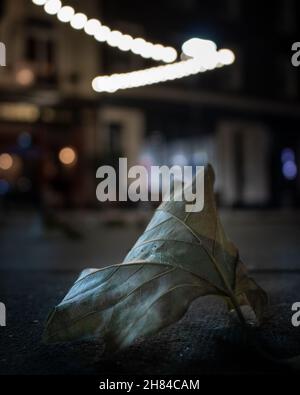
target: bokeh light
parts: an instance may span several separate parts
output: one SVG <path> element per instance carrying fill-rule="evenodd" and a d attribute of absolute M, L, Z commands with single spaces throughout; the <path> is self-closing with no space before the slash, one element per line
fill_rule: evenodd
<path fill-rule="evenodd" d="M 70 22 L 75 13 L 74 9 L 72 7 L 68 6 L 63 6 L 59 11 L 57 17 L 59 20 L 60 21 L 64 23 L 69 22 Z"/>
<path fill-rule="evenodd" d="M 73 28 L 77 30 L 83 29 L 86 23 L 87 23 L 87 19 L 88 19 L 86 15 L 82 13 L 76 13 L 72 18 L 70 23 Z"/>
<path fill-rule="evenodd" d="M 34 80 L 34 75 L 33 71 L 29 68 L 23 68 L 19 70 L 18 70 L 16 74 L 16 80 L 20 85 L 24 86 L 28 86 L 32 84 Z"/>
<path fill-rule="evenodd" d="M 289 180 L 294 180 L 297 176 L 298 171 L 297 166 L 294 161 L 287 161 L 283 164 L 282 168 L 282 172 L 285 178 Z"/>
<path fill-rule="evenodd" d="M 75 13 L 75 10 L 69 6 L 62 6 L 61 0 L 32 0 L 35 5 L 44 6 L 45 12 L 51 15 L 57 15 L 58 20 L 62 22 L 69 22 L 74 29 L 79 30 L 84 29 L 85 33 L 93 37 L 100 42 L 105 42 L 112 47 L 116 47 L 122 51 L 129 51 L 146 59 L 152 58 L 153 60 L 160 61 L 167 63 L 171 63 L 175 61 L 177 57 L 177 52 L 175 48 L 170 47 L 166 47 L 160 44 L 155 44 L 147 41 L 142 38 L 132 38 L 127 34 L 123 34 L 122 32 L 111 30 L 108 26 L 103 26 L 100 20 L 93 18 L 89 19 L 84 13 Z"/>
<path fill-rule="evenodd" d="M 44 6 L 45 12 L 49 14 L 50 15 L 54 15 L 58 13 L 62 6 L 62 4 L 60 0 L 48 0 Z"/>
<path fill-rule="evenodd" d="M 97 32 L 96 32 L 94 36 L 97 41 L 101 42 L 105 42 L 107 41 L 109 36 L 111 32 L 111 29 L 109 27 L 102 25 L 101 25 Z"/>
<path fill-rule="evenodd" d="M 281 153 L 282 169 L 282 173 L 284 177 L 288 180 L 293 180 L 297 177 L 298 171 L 297 165 L 295 162 L 295 153 L 293 149 L 289 148 L 284 148 Z"/>
<path fill-rule="evenodd" d="M 4 153 L 0 155 L 0 169 L 4 170 L 8 170 L 12 168 L 13 164 L 13 158 L 10 154 L 6 153 Z"/>
<path fill-rule="evenodd" d="M 101 27 L 101 23 L 96 19 L 89 19 L 85 25 L 84 27 L 84 31 L 89 35 L 95 35 L 100 28 Z"/>
<path fill-rule="evenodd" d="M 67 166 L 70 166 L 75 164 L 77 160 L 77 156 L 76 152 L 73 148 L 69 147 L 65 147 L 61 149 L 59 153 L 59 159 L 61 163 Z"/>
<path fill-rule="evenodd" d="M 210 53 L 216 52 L 217 47 L 215 43 L 213 42 L 214 41 L 197 38 L 193 38 L 183 43 L 182 48 L 183 53 L 189 57 L 195 58 L 200 57 L 206 56 L 209 52 Z"/>
<path fill-rule="evenodd" d="M 229 49 L 220 49 L 218 52 L 218 54 L 219 62 L 224 65 L 231 65 L 235 60 L 235 56 L 233 52 Z"/>

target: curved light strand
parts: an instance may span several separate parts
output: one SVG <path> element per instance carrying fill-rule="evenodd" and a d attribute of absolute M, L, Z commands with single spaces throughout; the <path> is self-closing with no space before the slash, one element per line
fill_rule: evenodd
<path fill-rule="evenodd" d="M 97 92 L 102 92 L 113 93 L 119 90 L 134 88 L 156 84 L 163 82 L 179 79 L 217 68 L 222 67 L 227 64 L 222 62 L 222 50 L 215 52 L 214 56 L 207 58 L 201 60 L 197 58 L 193 58 L 168 65 L 164 65 L 126 73 L 101 76 L 96 77 L 92 82 L 93 89 Z"/>
<path fill-rule="evenodd" d="M 177 58 L 177 51 L 172 47 L 159 44 L 155 44 L 138 37 L 134 38 L 117 30 L 113 30 L 107 26 L 103 25 L 100 20 L 93 18 L 89 19 L 85 14 L 76 12 L 71 6 L 63 6 L 60 0 L 31 0 L 36 5 L 43 6 L 46 13 L 57 16 L 58 20 L 64 23 L 70 23 L 71 27 L 77 30 L 82 30 L 87 34 L 94 37 L 97 41 L 107 43 L 109 46 L 118 48 L 122 51 L 128 51 L 147 59 L 152 59 L 156 61 L 161 61 L 165 63 L 173 63 Z"/>
<path fill-rule="evenodd" d="M 92 36 L 99 42 L 105 42 L 112 47 L 117 48 L 122 51 L 128 51 L 147 59 L 151 58 L 154 60 L 172 64 L 159 66 L 127 73 L 116 74 L 96 77 L 92 82 L 93 89 L 97 92 L 104 92 L 113 93 L 119 90 L 127 89 L 150 85 L 172 80 L 178 79 L 228 65 L 232 64 L 235 59 L 234 53 L 228 49 L 221 49 L 217 52 L 217 46 L 213 41 L 197 38 L 193 38 L 187 41 L 183 44 L 182 49 L 185 60 L 173 63 L 177 58 L 177 53 L 175 49 L 171 47 L 165 47 L 160 44 L 155 44 L 148 42 L 141 38 L 134 38 L 127 34 L 124 34 L 119 31 L 111 30 L 108 26 L 102 25 L 100 21 L 94 18 L 88 19 L 86 15 L 82 13 L 76 13 L 72 7 L 68 6 L 62 6 L 61 0 L 31 0 L 35 5 L 44 6 L 44 11 L 51 15 L 57 15 L 58 20 L 64 23 L 70 23 L 71 27 L 77 30 L 84 30 L 86 34 Z"/>

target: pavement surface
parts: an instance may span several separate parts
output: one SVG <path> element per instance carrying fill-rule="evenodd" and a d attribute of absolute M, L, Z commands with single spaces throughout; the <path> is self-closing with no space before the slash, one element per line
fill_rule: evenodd
<path fill-rule="evenodd" d="M 292 312 L 291 307 L 294 302 L 300 302 L 300 213 L 252 212 L 242 212 L 226 211 L 221 214 L 225 228 L 233 241 L 239 246 L 241 255 L 252 275 L 270 296 L 270 305 L 266 311 L 263 325 L 254 331 L 249 339 L 234 319 L 230 318 L 223 301 L 215 297 L 206 297 L 196 300 L 181 320 L 152 337 L 140 340 L 126 350 L 110 355 L 104 355 L 104 344 L 100 341 L 84 341 L 50 346 L 42 344 L 41 337 L 48 313 L 64 296 L 82 269 L 89 267 L 101 267 L 120 262 L 142 231 L 146 218 L 135 220 L 125 221 L 104 221 L 100 213 L 90 213 L 64 214 L 67 219 L 85 235 L 82 239 L 68 238 L 60 230 L 42 231 L 38 216 L 33 213 L 7 213 L 0 221 L 0 301 L 6 304 L 7 312 L 7 327 L 0 327 L 0 374 L 143 374 L 254 373 L 289 373 L 294 371 L 286 364 L 280 363 L 278 359 L 300 355 L 300 327 L 293 327 L 291 323 Z M 275 360 L 268 360 L 259 350 L 263 350 L 275 356 Z"/>

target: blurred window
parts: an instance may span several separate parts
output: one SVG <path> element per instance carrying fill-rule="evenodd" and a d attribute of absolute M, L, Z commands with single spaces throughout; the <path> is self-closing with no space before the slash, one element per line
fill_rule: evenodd
<path fill-rule="evenodd" d="M 56 67 L 55 34 L 52 25 L 46 24 L 42 21 L 36 20 L 28 20 L 26 28 L 25 47 L 25 59 L 33 68 L 36 76 L 37 82 L 44 83 L 53 83 L 57 82 Z"/>
<path fill-rule="evenodd" d="M 121 123 L 115 122 L 108 124 L 109 134 L 109 144 L 110 154 L 113 156 L 118 157 L 122 154 L 121 143 L 121 139 L 122 127 Z"/>
<path fill-rule="evenodd" d="M 4 16 L 5 12 L 6 0 L 0 0 L 0 21 Z"/>

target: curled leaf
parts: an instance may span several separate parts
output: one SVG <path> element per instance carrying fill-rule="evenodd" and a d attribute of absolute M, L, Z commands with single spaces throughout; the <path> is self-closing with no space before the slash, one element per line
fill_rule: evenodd
<path fill-rule="evenodd" d="M 240 305 L 246 304 L 251 306 L 259 319 L 267 298 L 265 292 L 247 275 L 245 267 L 240 260 L 236 247 L 228 240 L 218 217 L 213 190 L 214 175 L 211 166 L 207 166 L 205 170 L 204 195 L 204 209 L 200 212 L 185 213 L 185 203 L 171 200 L 160 205 L 146 229 L 126 257 L 123 263 L 97 270 L 93 269 L 85 270 L 80 276 L 64 299 L 54 310 L 48 320 L 45 332 L 45 340 L 51 342 L 64 341 L 90 337 L 104 337 L 108 346 L 112 349 L 126 347 L 139 337 L 155 333 L 182 317 L 194 299 L 206 295 L 218 295 L 223 297 L 236 311 L 241 321 L 245 321 Z"/>

